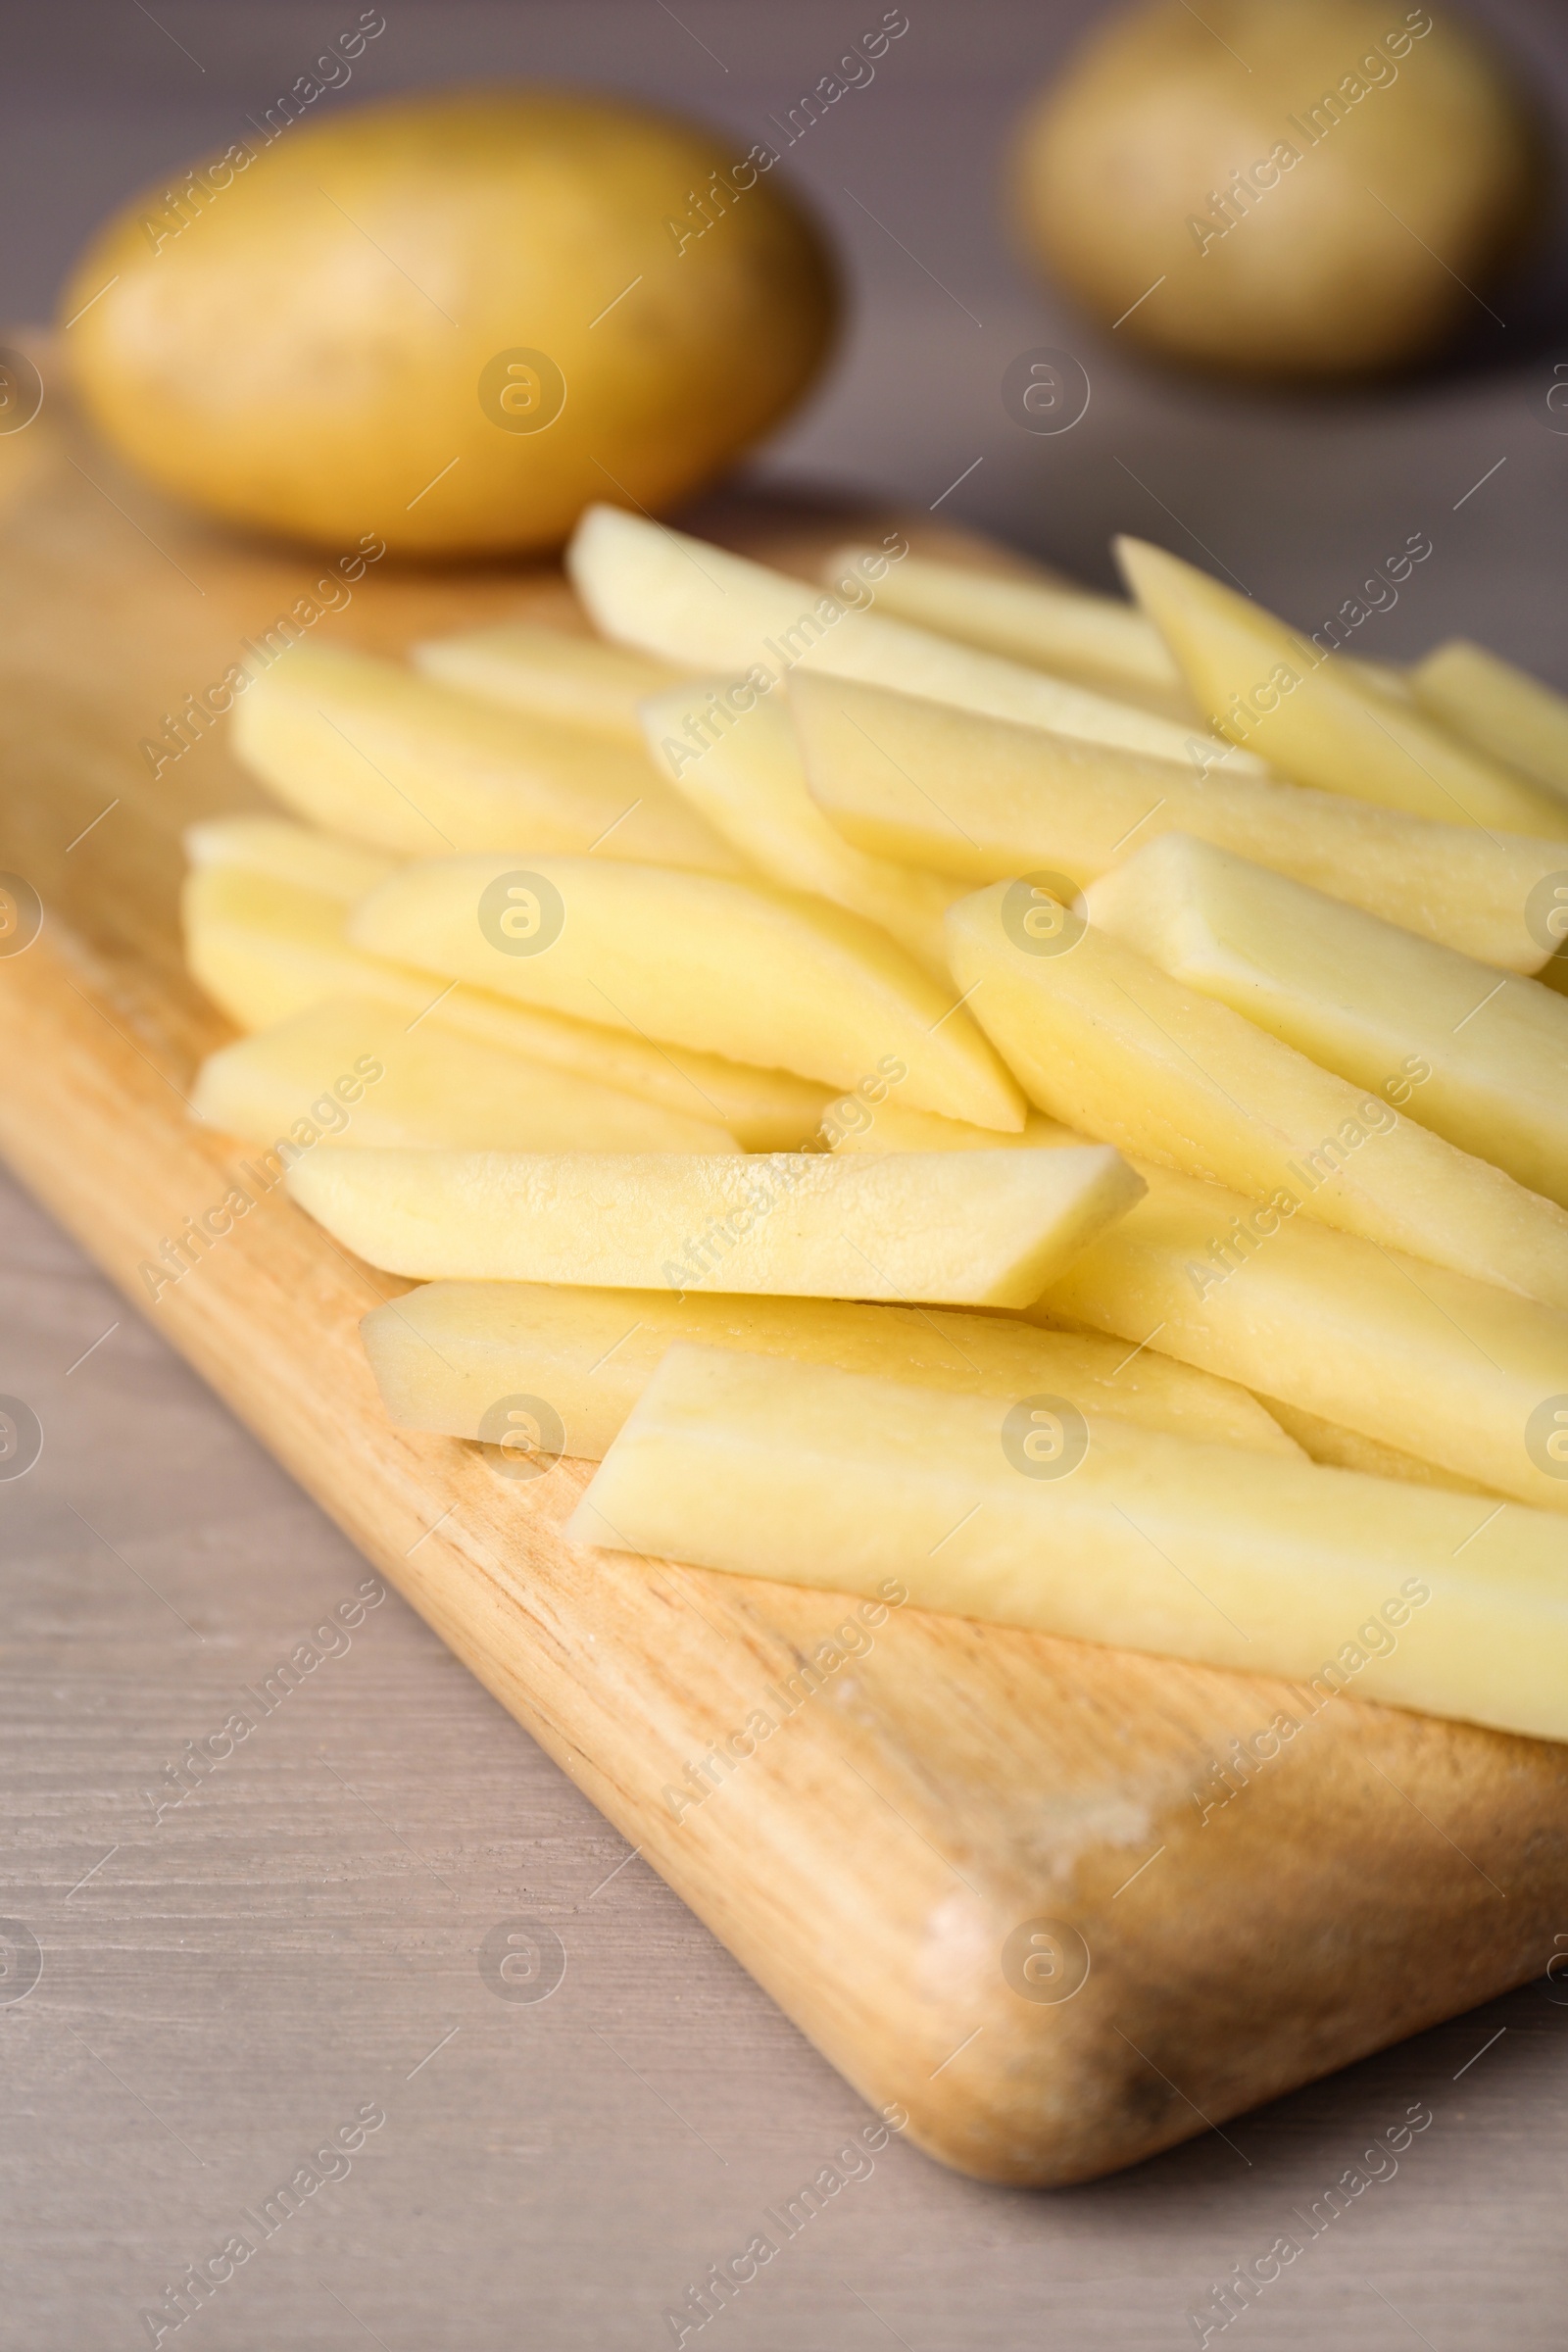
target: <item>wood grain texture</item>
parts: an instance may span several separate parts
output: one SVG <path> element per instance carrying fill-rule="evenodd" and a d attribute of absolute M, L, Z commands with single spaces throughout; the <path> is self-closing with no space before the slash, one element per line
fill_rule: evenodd
<path fill-rule="evenodd" d="M 907 2109 L 911 2136 L 936 2156 L 981 2178 L 1024 2183 L 1081 2180 L 1140 2157 L 1544 1969 L 1568 1866 L 1568 1751 L 1339 1699 L 1320 1710 L 1287 1687 L 896 1610 L 865 1654 L 826 1670 L 776 1730 L 679 1816 L 664 1792 L 776 1696 L 847 1615 L 832 1596 L 568 1549 L 558 1534 L 588 1473 L 568 1462 L 534 1483 L 499 1478 L 478 1448 L 388 1427 L 356 1337 L 359 1316 L 398 1287 L 348 1259 L 285 1200 L 270 1194 L 153 1305 L 136 1269 L 182 1221 L 223 1199 L 240 1152 L 187 1123 L 183 1097 L 196 1056 L 225 1032 L 183 980 L 173 920 L 180 826 L 200 813 L 262 803 L 212 734 L 153 779 L 137 744 L 311 584 L 309 556 L 237 546 L 158 507 L 46 416 L 0 447 L 1 865 L 29 878 L 47 907 L 43 936 L 0 964 L 0 1149 L 24 1180 L 869 2100 Z M 392 651 L 418 635 L 522 610 L 566 621 L 568 594 L 552 572 L 399 573 L 381 567 L 316 626 L 324 639 Z M 845 532 L 845 519 L 731 512 L 707 526 L 791 559 Z M 1215 1763 L 1283 1711 L 1310 1721 L 1205 1822 Z M 1073 1974 L 1029 1985 L 1017 1937 L 1047 1920 Z"/>

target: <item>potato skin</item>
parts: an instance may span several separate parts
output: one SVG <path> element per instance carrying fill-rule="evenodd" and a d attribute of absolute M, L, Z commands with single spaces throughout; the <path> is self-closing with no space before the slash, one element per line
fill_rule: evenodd
<path fill-rule="evenodd" d="M 100 430 L 133 466 L 178 499 L 235 523 L 337 547 L 372 528 L 399 554 L 449 555 L 558 547 L 592 499 L 662 509 L 713 474 L 778 417 L 810 380 L 830 342 L 838 304 L 831 262 L 816 229 L 736 142 L 630 105 L 527 86 L 378 104 L 288 129 L 247 162 L 236 148 L 211 174 L 214 190 L 181 225 L 155 189 L 126 205 L 84 253 L 62 301 L 65 320 L 114 278 L 66 337 L 79 393 Z M 508 353 L 544 352 L 564 380 L 564 404 L 544 429 L 525 429 L 535 379 L 505 376 Z M 723 182 L 708 229 L 693 201 L 718 172 Z"/>
<path fill-rule="evenodd" d="M 1524 239 L 1544 188 L 1543 151 L 1534 119 L 1492 53 L 1451 17 L 1395 0 L 1210 0 L 1196 14 L 1176 0 L 1152 0 L 1098 29 L 1026 116 L 1015 150 L 1010 197 L 1026 249 L 1088 309 L 1129 340 L 1188 363 L 1260 376 L 1333 377 L 1381 371 L 1436 349 L 1476 310 L 1473 297 Z M 1341 113 L 1322 111 L 1331 92 Z"/>

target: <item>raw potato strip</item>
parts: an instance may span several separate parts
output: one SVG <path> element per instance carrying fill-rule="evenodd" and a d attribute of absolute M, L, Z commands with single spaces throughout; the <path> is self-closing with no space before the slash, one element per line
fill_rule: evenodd
<path fill-rule="evenodd" d="M 1171 833 L 1153 842 L 1092 886 L 1086 898 L 1089 919 L 1145 955 L 1175 980 L 1223 1002 L 1272 1035 L 1355 1085 L 1381 1093 L 1392 1072 L 1403 1074 L 1391 1096 L 1415 1122 L 1504 1170 L 1529 1189 L 1568 1207 L 1568 1002 L 1530 979 L 1500 976 L 1489 967 L 1191 837 Z"/>
<path fill-rule="evenodd" d="M 707 678 L 652 698 L 642 710 L 649 754 L 676 791 L 756 870 L 782 888 L 820 896 L 880 926 L 935 977 L 948 977 L 943 920 L 947 906 L 968 887 L 963 881 L 867 856 L 847 843 L 810 797 L 787 713 L 778 695 L 760 699 L 742 681 Z"/>
<path fill-rule="evenodd" d="M 1384 695 L 1356 671 L 1295 632 L 1250 600 L 1156 547 L 1123 537 L 1115 547 L 1129 584 L 1167 641 L 1200 706 L 1222 734 L 1252 749 L 1298 782 L 1377 802 L 1433 819 L 1545 836 L 1568 837 L 1568 802 L 1474 750 L 1402 698 Z"/>
<path fill-rule="evenodd" d="M 578 852 L 728 873 L 739 869 L 737 858 L 669 791 L 639 753 L 583 729 L 510 711 L 370 657 L 300 643 L 254 684 L 234 709 L 234 750 L 243 762 L 295 810 L 315 823 L 411 858 L 473 851 Z"/>
<path fill-rule="evenodd" d="M 586 858 L 489 858 L 448 859 L 403 869 L 358 906 L 348 928 L 354 945 L 564 1013 L 624 1027 L 636 1034 L 846 1087 L 880 1069 L 913 1104 L 1014 1132 L 1023 1125 L 1023 1099 L 949 985 L 937 985 L 880 930 L 833 906 L 767 885 Z"/>
<path fill-rule="evenodd" d="M 974 1151 L 999 1147 L 1036 1149 L 1083 1143 L 1087 1139 L 1055 1121 L 1032 1110 L 1018 1135 L 999 1136 L 995 1131 L 903 1106 L 890 1099 L 875 1103 L 858 1094 L 839 1098 L 826 1106 L 820 1127 L 834 1152 L 932 1151 Z"/>
<path fill-rule="evenodd" d="M 1305 787 L 1212 772 L 1200 780 L 1170 765 L 994 719 L 960 714 L 913 697 L 795 673 L 788 704 L 812 796 L 846 838 L 870 854 L 986 881 L 1046 870 L 1084 886 L 1160 834 L 1178 830 L 1228 849 L 1488 963 L 1525 972 L 1538 971 L 1551 952 L 1550 936 L 1526 918 L 1532 896 L 1568 868 L 1563 844 L 1444 824 Z"/>
<path fill-rule="evenodd" d="M 813 1298 L 672 1297 L 669 1293 L 529 1284 L 442 1282 L 428 1284 L 370 1312 L 360 1330 L 388 1413 L 397 1425 L 506 1445 L 508 1404 L 521 1397 L 544 1403 L 560 1425 L 560 1449 L 576 1457 L 602 1458 L 670 1344 L 682 1341 L 867 1372 L 948 1392 L 1017 1396 L 1069 1391 L 1091 1414 L 1106 1412 L 1152 1427 L 1300 1458 L 1300 1447 L 1248 1392 L 1146 1349 L 1132 1361 L 1120 1341 L 1045 1331 L 998 1316 Z"/>
<path fill-rule="evenodd" d="M 1455 639 L 1439 646 L 1416 666 L 1410 677 L 1416 696 L 1431 713 L 1485 752 L 1514 767 L 1562 798 L 1568 798 L 1568 700 L 1534 677 L 1467 640 Z"/>
<path fill-rule="evenodd" d="M 577 727 L 640 753 L 644 743 L 638 709 L 643 700 L 676 684 L 681 673 L 669 664 L 601 641 L 519 621 L 422 642 L 410 649 L 416 669 L 442 684 L 518 711 Z"/>
<path fill-rule="evenodd" d="M 1051 1285 L 1030 1315 L 1113 1332 L 1131 1347 L 1146 1345 L 1544 1509 L 1568 1512 L 1568 1472 L 1554 1408 L 1568 1398 L 1568 1316 L 1503 1290 L 1267 1208 L 1225 1190 L 1144 1165 L 1150 1197 Z"/>
<path fill-rule="evenodd" d="M 1568 1212 L 1398 1115 L 1381 1094 L 1362 1094 L 1213 999 L 1193 994 L 1119 941 L 1073 916 L 1037 940 L 1026 927 L 1038 911 L 1062 914 L 1021 883 L 998 885 L 959 904 L 949 916 L 955 979 L 1037 1105 L 1061 1121 L 1136 1155 L 1233 1188 L 1259 1201 L 1289 1200 L 1311 1219 L 1568 1308 Z M 1387 1073 L 1391 1091 L 1409 1079 L 1396 1068 Z"/>
<path fill-rule="evenodd" d="M 1553 1397 L 1568 1403 L 1568 1317 L 1504 1291 L 1298 1220 L 1288 1221 L 1237 1194 L 1145 1163 L 1134 1163 L 1149 1186 L 1149 1197 L 1089 1249 L 1026 1314 L 1046 1327 L 1109 1330 L 1129 1345 L 1138 1363 L 1156 1350 L 1251 1389 L 1316 1461 L 1477 1493 L 1506 1492 L 1542 1508 L 1568 1510 L 1568 1452 L 1555 1470 Z M 992 1140 L 982 1131 L 901 1111 L 892 1103 L 869 1107 L 869 1124 L 835 1141 L 836 1152 L 971 1150 Z M 1023 1141 L 1038 1149 L 1079 1144 L 1085 1139 L 1067 1127 L 1031 1115 Z"/>
<path fill-rule="evenodd" d="M 1568 1739 L 1568 1542 L 1561 1521 L 1542 1513 L 1174 1436 L 1103 1418 L 1089 1435 L 1074 1403 L 954 1396 L 813 1365 L 682 1346 L 671 1348 L 601 1466 L 566 1530 L 575 1542 L 856 1594 L 897 1577 L 916 1606 L 1318 1686 L 1326 1695 L 1352 1683 L 1358 1695 L 1540 1738 Z"/>
<path fill-rule="evenodd" d="M 794 674 L 796 663 L 926 696 L 932 700 L 1124 747 L 1191 767 L 1224 750 L 1212 738 L 1155 714 L 877 613 L 778 571 L 612 508 L 589 509 L 566 553 L 567 569 L 585 605 L 604 634 L 693 669 L 730 673 L 761 669 L 771 680 Z M 1231 771 L 1260 769 L 1249 754 L 1226 754 Z M 876 577 L 858 582 L 863 607 L 875 601 Z"/>
<path fill-rule="evenodd" d="M 1047 583 L 999 575 L 933 559 L 907 555 L 876 580 L 877 604 L 884 613 L 1002 657 L 1072 679 L 1194 724 L 1195 711 L 1179 668 L 1154 624 L 1137 607 L 1116 599 Z M 885 555 L 881 549 L 852 544 L 838 549 L 821 570 L 827 584 L 853 570 L 875 578 L 865 567 Z"/>
<path fill-rule="evenodd" d="M 575 1283 L 616 1288 L 753 1292 L 779 1295 L 1013 1306 L 1026 1305 L 1101 1231 L 1140 1199 L 1145 1187 L 1116 1152 L 1091 1147 L 1074 1151 L 887 1156 L 849 1160 L 822 1155 L 695 1158 L 672 1154 L 523 1154 L 341 1150 L 299 1161 L 288 1177 L 294 1196 L 337 1240 L 375 1266 L 412 1277 Z"/>
<path fill-rule="evenodd" d="M 302 888 L 348 906 L 368 893 L 396 868 L 398 859 L 352 840 L 275 816 L 246 814 L 206 819 L 187 827 L 181 842 L 191 867 L 236 867 Z"/>
<path fill-rule="evenodd" d="M 201 1064 L 192 1098 L 193 1114 L 205 1123 L 260 1144 L 291 1134 L 298 1143 L 501 1152 L 614 1151 L 711 1153 L 739 1150 L 734 1137 L 712 1123 L 688 1118 L 609 1087 L 426 1022 L 411 1027 L 403 1011 L 371 999 L 340 996 L 214 1053 Z"/>
<path fill-rule="evenodd" d="M 215 867 L 186 876 L 183 906 L 188 961 L 194 978 L 242 1030 L 264 1029 L 333 995 L 371 996 L 400 1009 L 408 1020 L 470 1038 L 638 1097 L 681 1118 L 710 1121 L 753 1151 L 790 1150 L 805 1144 L 817 1128 L 828 1091 L 784 1071 L 753 1067 L 676 1047 L 662 1047 L 624 1031 L 524 1006 L 356 950 L 345 939 L 341 904 L 238 867 Z"/>
<path fill-rule="evenodd" d="M 198 865 L 184 876 L 181 912 L 187 969 L 205 992 L 241 1030 L 262 1030 L 328 997 L 347 994 L 372 995 L 403 1005 L 411 1019 L 433 1004 L 442 982 L 369 957 L 349 947 L 344 934 L 345 905 L 340 899 L 285 880 L 249 864 Z"/>
<path fill-rule="evenodd" d="M 1313 1461 L 1324 1466 L 1355 1470 L 1368 1475 L 1478 1494 L 1493 1494 L 1495 1491 L 1455 1475 L 1436 1465 L 1273 1396 L 1260 1396 L 1255 1399 Z"/>

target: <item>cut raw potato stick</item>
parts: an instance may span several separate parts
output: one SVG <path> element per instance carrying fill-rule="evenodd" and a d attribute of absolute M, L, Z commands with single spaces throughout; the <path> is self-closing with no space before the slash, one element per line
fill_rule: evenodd
<path fill-rule="evenodd" d="M 1174 979 L 1220 1001 L 1319 1064 L 1374 1094 L 1387 1094 L 1414 1121 L 1510 1174 L 1528 1189 L 1568 1207 L 1568 1002 L 1530 979 L 1508 976 L 1251 862 L 1179 833 L 1156 839 L 1090 888 L 1085 905 L 1090 921 L 1135 948 Z"/>
<path fill-rule="evenodd" d="M 515 622 L 417 643 L 410 651 L 415 668 L 442 684 L 507 708 L 593 733 L 637 753 L 644 747 L 639 708 L 643 700 L 679 683 L 679 669 L 622 647 L 523 622 Z"/>
<path fill-rule="evenodd" d="M 1369 1475 L 1479 1494 L 1496 1494 L 1492 1490 L 1335 1422 L 1329 1421 L 1272 1396 L 1261 1396 L 1256 1399 L 1311 1460 L 1325 1466 L 1354 1470 Z"/>
<path fill-rule="evenodd" d="M 348 994 L 380 996 L 405 1006 L 410 1019 L 433 1003 L 442 981 L 384 963 L 350 947 L 344 933 L 346 906 L 344 900 L 248 863 L 198 864 L 185 876 L 180 900 L 187 967 L 201 988 L 241 1030 L 264 1029 L 330 996 Z"/>
<path fill-rule="evenodd" d="M 964 881 L 871 857 L 852 847 L 811 799 L 783 699 L 776 694 L 760 698 L 745 681 L 707 678 L 652 698 L 643 708 L 649 753 L 675 791 L 763 877 L 787 889 L 822 897 L 880 926 L 935 977 L 947 982 L 944 910 L 969 887 Z"/>
<path fill-rule="evenodd" d="M 1411 671 L 1411 682 L 1419 702 L 1438 719 L 1495 760 L 1503 761 L 1564 799 L 1568 799 L 1568 700 L 1527 673 L 1468 640 L 1454 639 L 1438 647 Z"/>
<path fill-rule="evenodd" d="M 1568 1391 L 1568 1316 L 1505 1291 L 1394 1252 L 1145 1162 L 1148 1197 L 1081 1254 L 1026 1314 L 1049 1327 L 1109 1331 L 1126 1343 L 1136 1363 L 1157 1350 L 1253 1391 L 1315 1460 L 1380 1475 L 1513 1494 L 1544 1508 L 1568 1510 L 1568 1466 L 1553 1415 Z M 868 1106 L 866 1126 L 837 1129 L 835 1152 L 971 1150 L 995 1142 L 986 1132 L 886 1105 Z M 1081 1134 L 1032 1115 L 1021 1140 L 1037 1149 L 1080 1145 Z"/>
<path fill-rule="evenodd" d="M 1022 880 L 963 900 L 949 916 L 955 979 L 1038 1107 L 1081 1132 L 1261 1201 L 1288 1200 L 1307 1217 L 1559 1306 L 1568 1307 L 1568 1212 L 1401 1116 L 1387 1098 L 1409 1078 L 1394 1068 L 1383 1092 L 1356 1089 L 1258 1028 L 1225 1004 L 1195 994 L 1119 941 L 1058 907 Z"/>
<path fill-rule="evenodd" d="M 459 985 L 440 1000 L 432 1016 L 446 1027 L 631 1095 L 688 1120 L 708 1121 L 729 1132 L 747 1152 L 802 1149 L 817 1134 L 827 1090 L 781 1069 L 757 1067 L 676 1046 L 661 1046 L 631 1032 L 516 1004 L 484 991 Z"/>
<path fill-rule="evenodd" d="M 1020 663 L 1065 677 L 1193 725 L 1196 712 L 1179 668 L 1157 629 L 1137 607 L 1111 598 L 911 555 L 888 565 L 884 549 L 850 544 L 837 550 L 821 572 L 828 584 L 851 574 L 875 580 L 876 609 L 883 613 Z M 868 567 L 880 560 L 887 565 L 880 576 Z"/>
<path fill-rule="evenodd" d="M 238 867 L 350 906 L 394 871 L 399 859 L 353 840 L 276 816 L 259 814 L 223 816 L 203 820 L 187 827 L 181 841 L 192 868 Z"/>
<path fill-rule="evenodd" d="M 1170 719 L 868 610 L 885 572 L 847 579 L 840 595 L 615 509 L 590 508 L 567 550 L 567 568 L 586 607 L 604 634 L 689 668 L 722 673 L 759 672 L 771 681 L 793 676 L 798 664 L 923 695 L 932 700 L 1138 751 L 1188 766 L 1224 756 L 1230 772 L 1262 772 L 1258 761 Z"/>
<path fill-rule="evenodd" d="M 1568 1739 L 1568 1530 L 1544 1513 L 1178 1437 L 1105 1417 L 1093 1426 L 1072 1397 L 953 1396 L 853 1372 L 682 1345 L 670 1349 L 614 1442 L 566 1529 L 575 1542 L 845 1592 L 872 1594 L 897 1578 L 915 1606 L 1337 1690 L 1353 1680 L 1357 1695 L 1539 1738 Z"/>
<path fill-rule="evenodd" d="M 906 695 L 796 673 L 788 705 L 810 791 L 836 828 L 866 853 L 986 882 L 1045 870 L 1084 886 L 1161 834 L 1177 830 L 1204 839 L 1492 964 L 1530 973 L 1553 953 L 1550 914 L 1541 904 L 1568 866 L 1562 842 L 1490 834 L 1298 786 L 1212 773 L 1200 780 L 1164 763 L 1001 721 L 957 713 Z M 1561 920 L 1568 933 L 1567 888 Z"/>
<path fill-rule="evenodd" d="M 373 1265 L 417 1279 L 478 1279 L 1007 1306 L 1025 1306 L 1101 1231 L 1141 1198 L 1145 1186 L 1114 1151 L 1088 1149 L 840 1158 L 818 1154 L 703 1157 L 585 1153 L 537 1155 L 343 1149 L 300 1160 L 289 1173 L 293 1196 L 340 1242 Z"/>
<path fill-rule="evenodd" d="M 912 1104 L 1014 1132 L 1023 1125 L 1023 1098 L 950 985 L 938 985 L 880 930 L 838 907 L 767 885 L 590 858 L 513 860 L 474 858 L 407 867 L 362 903 L 350 919 L 349 936 L 357 946 L 556 1011 L 625 1028 L 639 1035 L 849 1088 L 879 1069 Z"/>
<path fill-rule="evenodd" d="M 183 906 L 188 962 L 200 985 L 241 1030 L 265 1029 L 333 995 L 369 996 L 399 1008 L 407 1021 L 425 1023 L 632 1095 L 685 1119 L 707 1122 L 730 1132 L 748 1152 L 797 1149 L 816 1132 L 829 1091 L 782 1070 L 751 1067 L 675 1046 L 658 1046 L 630 1032 L 523 1005 L 355 949 L 344 938 L 342 904 L 239 867 L 213 867 L 187 876 Z"/>
<path fill-rule="evenodd" d="M 333 998 L 207 1056 L 198 1074 L 191 1104 L 199 1121 L 252 1141 L 440 1150 L 551 1152 L 564 1151 L 712 1153 L 740 1150 L 733 1136 L 711 1123 L 689 1118 L 601 1084 L 426 1022 L 412 1026 L 403 1012 L 371 998 Z"/>
<path fill-rule="evenodd" d="M 740 861 L 663 783 L 639 751 L 547 717 L 520 715 L 365 655 L 299 643 L 255 682 L 235 706 L 233 745 L 238 758 L 295 811 L 317 824 L 410 858 L 485 850 L 584 853 L 723 872 L 740 871 Z"/>
<path fill-rule="evenodd" d="M 1038 1149 L 1085 1142 L 1085 1137 L 1032 1110 L 1018 1134 L 1002 1136 L 995 1131 L 906 1107 L 890 1099 L 874 1102 L 858 1093 L 838 1098 L 825 1107 L 820 1130 L 834 1152 L 921 1151 L 967 1151 L 1003 1148 Z"/>
<path fill-rule="evenodd" d="M 1299 783 L 1374 801 L 1433 819 L 1558 838 L 1568 836 L 1568 802 L 1470 746 L 1403 698 L 1385 696 L 1358 671 L 1296 632 L 1245 596 L 1160 549 L 1124 537 L 1115 546 L 1128 583 L 1173 652 L 1201 711 L 1218 732 L 1255 752 Z"/>
<path fill-rule="evenodd" d="M 1568 1409 L 1568 1315 L 1502 1290 L 1145 1163 L 1149 1197 L 1052 1284 L 1030 1316 L 1112 1332 L 1131 1346 L 1158 1349 L 1491 1489 L 1546 1509 L 1568 1511 L 1568 1462 L 1558 1414 Z"/>
<path fill-rule="evenodd" d="M 1384 694 L 1408 705 L 1416 701 L 1409 670 L 1395 665 L 1384 663 L 1361 657 L 1350 657 L 1342 651 L 1339 657 L 1357 677 Z"/>
<path fill-rule="evenodd" d="M 1046 1331 L 999 1316 L 816 1298 L 713 1297 L 518 1283 L 432 1282 L 370 1312 L 360 1329 L 388 1414 L 397 1425 L 507 1446 L 507 1405 L 525 1398 L 548 1407 L 561 1452 L 596 1460 L 604 1455 L 670 1344 L 680 1341 L 870 1373 L 955 1393 L 1004 1396 L 1072 1393 L 1091 1416 L 1105 1412 L 1149 1426 L 1300 1458 L 1301 1448 L 1247 1391 L 1147 1349 L 1132 1357 L 1119 1340 Z"/>

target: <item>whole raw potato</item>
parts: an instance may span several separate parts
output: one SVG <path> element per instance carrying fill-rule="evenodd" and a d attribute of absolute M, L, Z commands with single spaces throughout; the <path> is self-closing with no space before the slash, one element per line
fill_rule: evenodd
<path fill-rule="evenodd" d="M 61 305 L 75 380 L 97 426 L 134 466 L 174 496 L 237 523 L 350 547 L 368 529 L 405 554 L 544 549 L 560 544 L 592 500 L 662 509 L 711 475 L 777 419 L 808 384 L 829 344 L 836 307 L 832 265 L 814 228 L 770 177 L 772 154 L 629 105 L 524 87 L 379 104 L 253 135 L 190 177 L 141 194 L 103 230 L 81 260 Z"/>
<path fill-rule="evenodd" d="M 1492 54 L 1451 16 L 1382 0 L 1206 0 L 1196 12 L 1177 0 L 1153 0 L 1099 29 L 1026 118 L 1014 162 L 1013 204 L 1026 246 L 1055 278 L 1123 337 L 1191 362 L 1249 373 L 1328 377 L 1382 369 L 1434 349 L 1467 317 L 1483 319 L 1477 297 L 1530 230 L 1544 176 L 1535 122 Z"/>

